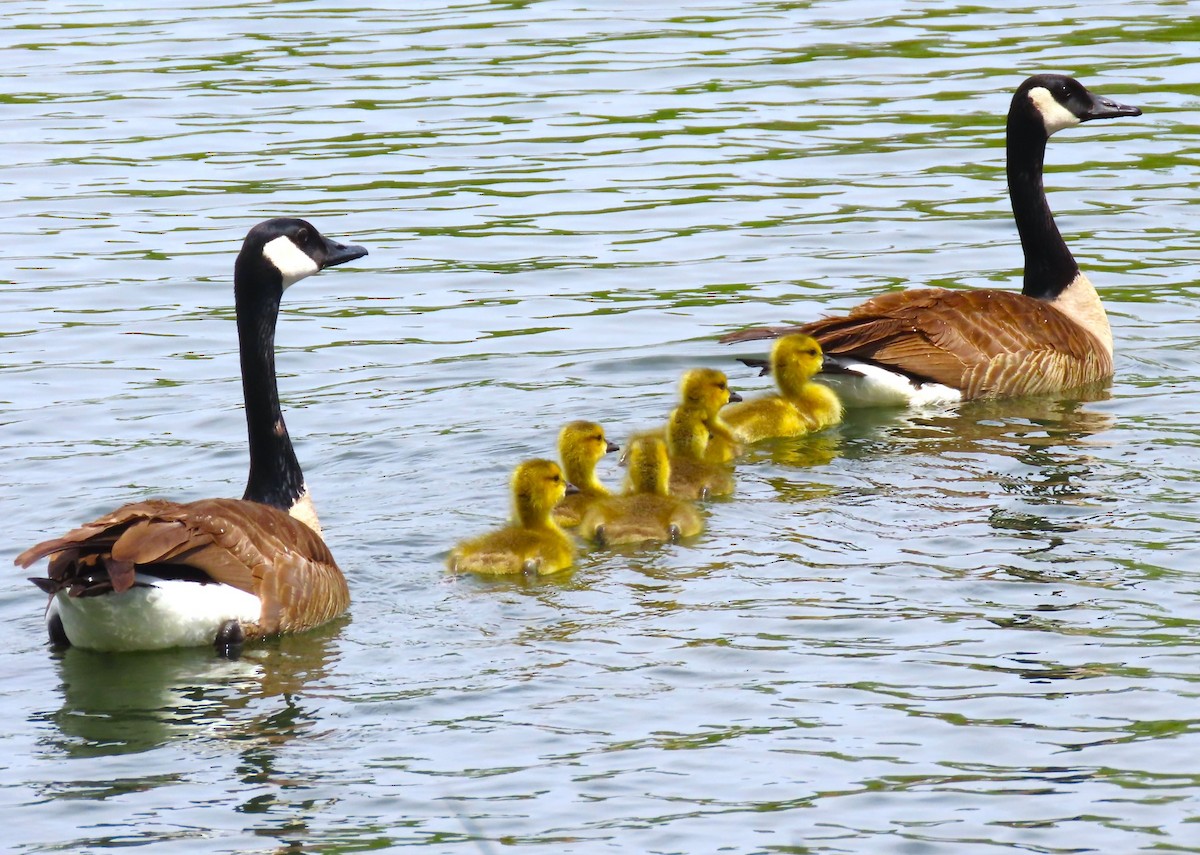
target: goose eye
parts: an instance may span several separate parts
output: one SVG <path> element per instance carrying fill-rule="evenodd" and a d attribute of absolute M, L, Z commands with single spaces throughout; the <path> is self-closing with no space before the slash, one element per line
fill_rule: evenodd
<path fill-rule="evenodd" d="M 308 244 L 309 240 L 309 231 L 305 228 L 300 228 L 296 233 L 295 238 L 295 242 L 300 245 Z"/>

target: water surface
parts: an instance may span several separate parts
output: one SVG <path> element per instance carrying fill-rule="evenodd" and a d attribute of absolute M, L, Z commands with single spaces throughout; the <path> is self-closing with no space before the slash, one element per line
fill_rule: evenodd
<path fill-rule="evenodd" d="M 246 465 L 231 300 L 231 261 L 248 227 L 269 215 L 300 215 L 372 254 L 290 289 L 279 325 L 281 387 L 289 425 L 354 601 L 350 617 L 316 633 L 275 641 L 227 663 L 202 650 L 112 657 L 45 648 L 40 595 L 14 570 L 0 589 L 4 625 L 0 802 L 11 851 L 349 852 L 421 845 L 448 852 L 1200 852 L 1197 522 L 1200 176 L 1195 7 L 1181 1 L 1010 7 L 852 2 L 325 4 L 36 4 L 5 5 L 0 272 L 0 506 L 8 555 L 129 499 L 241 495 Z M 617 438 L 666 414 L 679 372 L 698 363 L 724 367 L 744 394 L 766 387 L 715 338 L 742 325 L 810 318 L 900 285 L 1018 287 L 1022 263 L 1004 189 L 1003 112 L 1022 77 L 1063 70 L 1146 115 L 1062 132 L 1047 151 L 1047 184 L 1061 228 L 1108 304 L 1118 349 L 1114 384 L 1081 400 L 980 403 L 943 413 L 861 412 L 827 435 L 755 448 L 739 466 L 737 497 L 708 507 L 708 534 L 687 547 L 584 555 L 572 575 L 535 583 L 447 579 L 441 565 L 452 543 L 505 517 L 507 476 L 519 458 L 551 454 L 558 427 L 575 417 L 601 420 Z"/>

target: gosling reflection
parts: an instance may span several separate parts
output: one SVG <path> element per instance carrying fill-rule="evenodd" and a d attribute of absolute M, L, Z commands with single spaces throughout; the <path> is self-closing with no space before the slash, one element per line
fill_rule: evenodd
<path fill-rule="evenodd" d="M 53 747 L 74 758 L 142 753 L 174 740 L 205 737 L 230 738 L 271 745 L 285 742 L 308 729 L 314 720 L 299 702 L 306 684 L 323 678 L 336 656 L 333 645 L 340 622 L 312 632 L 279 638 L 253 649 L 234 662 L 214 656 L 208 649 L 178 649 L 115 656 L 71 647 L 57 654 L 62 678 L 63 703 L 59 710 L 46 716 L 58 730 L 49 740 Z M 261 704 L 266 699 L 278 699 L 276 704 Z"/>
<path fill-rule="evenodd" d="M 748 448 L 742 462 L 754 463 L 760 461 L 768 461 L 781 467 L 799 469 L 826 466 L 843 454 L 844 436 L 836 430 L 795 438 L 782 438 L 763 441 Z"/>

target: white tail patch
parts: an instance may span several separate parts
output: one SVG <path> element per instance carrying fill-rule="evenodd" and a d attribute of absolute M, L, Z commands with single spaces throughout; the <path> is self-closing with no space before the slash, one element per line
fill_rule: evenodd
<path fill-rule="evenodd" d="M 1057 131 L 1080 124 L 1081 120 L 1063 105 L 1059 103 L 1045 87 L 1034 87 L 1028 91 L 1028 97 L 1041 117 L 1048 137 Z"/>
<path fill-rule="evenodd" d="M 263 248 L 263 255 L 279 272 L 282 278 L 282 286 L 285 290 L 298 281 L 319 271 L 319 265 L 295 244 L 288 236 L 284 235 L 269 241 Z"/>
<path fill-rule="evenodd" d="M 52 599 L 47 611 L 47 623 L 57 614 L 71 644 L 82 648 L 105 651 L 130 651 L 213 645 L 218 631 L 227 620 L 236 619 L 244 623 L 257 623 L 261 617 L 262 604 L 258 597 L 227 585 L 160 578 L 137 572 L 134 587 L 124 592 L 90 597 L 72 597 L 62 591 Z"/>
<path fill-rule="evenodd" d="M 887 407 L 941 406 L 962 401 L 961 391 L 938 383 L 915 383 L 907 377 L 875 364 L 850 360 L 839 356 L 844 373 L 822 374 L 818 376 L 821 382 L 833 388 L 846 408 Z"/>

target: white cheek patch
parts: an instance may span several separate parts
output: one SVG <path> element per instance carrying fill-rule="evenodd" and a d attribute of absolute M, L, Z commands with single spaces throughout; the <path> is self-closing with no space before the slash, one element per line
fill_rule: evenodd
<path fill-rule="evenodd" d="M 285 290 L 296 282 L 319 271 L 319 267 L 316 262 L 300 249 L 286 236 L 280 236 L 267 243 L 263 249 L 263 256 L 280 272 L 282 279 L 282 286 Z"/>
<path fill-rule="evenodd" d="M 1043 87 L 1035 87 L 1028 91 L 1028 97 L 1041 117 L 1048 137 L 1061 129 L 1080 124 L 1081 120 L 1065 107 L 1057 101 L 1049 91 Z"/>

